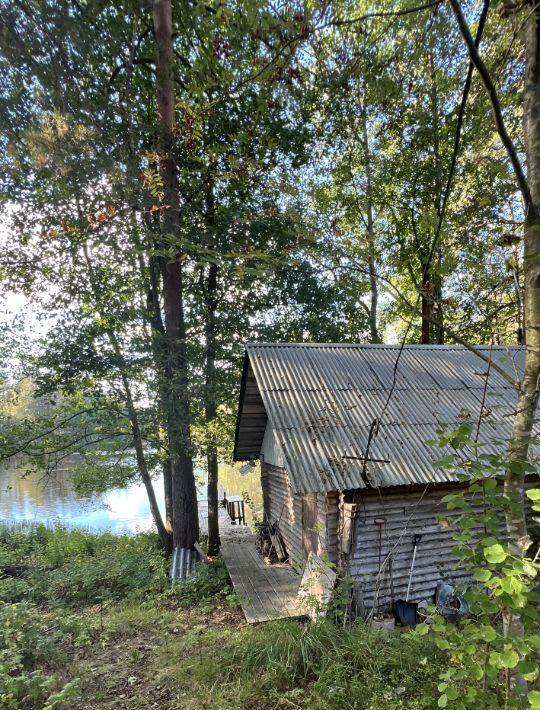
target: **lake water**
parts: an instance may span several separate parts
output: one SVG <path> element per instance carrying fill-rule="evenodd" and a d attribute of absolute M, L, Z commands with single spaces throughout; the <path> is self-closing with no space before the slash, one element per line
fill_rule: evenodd
<path fill-rule="evenodd" d="M 14 524 L 28 522 L 60 523 L 69 527 L 76 527 L 99 531 L 108 530 L 117 533 L 132 533 L 152 529 L 152 521 L 145 489 L 142 485 L 134 484 L 124 489 L 114 489 L 101 496 L 93 498 L 82 498 L 75 493 L 68 471 L 60 472 L 53 478 L 45 478 L 35 472 L 25 475 L 23 470 L 12 467 L 0 467 L 0 524 Z M 221 465 L 220 470 L 220 488 L 230 494 L 239 495 L 247 494 L 254 504 L 255 509 L 259 512 L 262 500 L 258 467 L 246 476 L 240 475 L 238 466 Z M 163 500 L 163 482 L 159 478 L 153 483 L 159 500 Z M 205 496 L 205 485 L 202 480 L 199 488 L 200 498 Z M 252 519 L 252 510 L 246 505 L 248 524 Z"/>

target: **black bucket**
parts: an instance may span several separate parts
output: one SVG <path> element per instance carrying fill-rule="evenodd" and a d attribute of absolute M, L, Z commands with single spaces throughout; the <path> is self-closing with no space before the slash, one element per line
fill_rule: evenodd
<path fill-rule="evenodd" d="M 397 600 L 394 607 L 394 617 L 397 625 L 415 627 L 417 623 L 417 619 L 418 603 L 401 600 Z"/>

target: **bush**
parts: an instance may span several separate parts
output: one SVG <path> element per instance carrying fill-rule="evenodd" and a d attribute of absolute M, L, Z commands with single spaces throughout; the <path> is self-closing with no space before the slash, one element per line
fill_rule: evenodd
<path fill-rule="evenodd" d="M 68 697 L 75 697 L 78 693 L 77 680 L 64 685 L 55 674 L 48 674 L 43 670 L 59 660 L 58 645 L 63 635 L 60 625 L 47 628 L 42 614 L 33 604 L 26 602 L 15 604 L 0 603 L 0 706 L 8 710 L 26 708 L 52 708 Z"/>
<path fill-rule="evenodd" d="M 233 602 L 234 596 L 233 591 L 229 581 L 228 572 L 222 559 L 218 558 L 207 564 L 199 564 L 195 572 L 188 579 L 175 583 L 171 588 L 171 594 L 181 602 L 185 606 L 191 605 L 212 599 L 228 599 Z"/>
<path fill-rule="evenodd" d="M 166 568 L 167 564 L 155 535 L 147 534 L 132 537 L 111 535 L 107 533 L 99 535 L 77 530 L 67 530 L 61 526 L 51 530 L 41 524 L 24 531 L 11 531 L 4 529 L 0 531 L 0 559 L 2 563 L 29 565 L 28 573 L 21 579 L 0 579 L 0 600 L 13 603 L 26 599 L 51 605 L 71 604 L 84 604 L 121 599 L 131 594 L 163 590 L 167 583 Z"/>
<path fill-rule="evenodd" d="M 128 544 L 119 546 L 115 549 L 105 550 L 91 559 L 83 559 L 64 564 L 48 574 L 47 585 L 44 595 L 52 603 L 92 603 L 110 600 L 119 600 L 131 594 L 163 590 L 167 581 L 163 557 L 153 549 Z"/>

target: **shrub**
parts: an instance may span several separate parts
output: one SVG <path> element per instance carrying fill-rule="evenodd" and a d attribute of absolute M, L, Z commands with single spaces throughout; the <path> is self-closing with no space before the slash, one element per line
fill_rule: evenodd
<path fill-rule="evenodd" d="M 70 530 L 60 527 L 49 529 L 41 525 L 22 531 L 0 530 L 0 558 L 6 562 L 29 565 L 29 571 L 22 579 L 0 579 L 0 600 L 14 603 L 25 599 L 52 605 L 94 603 L 110 599 L 117 600 L 132 594 L 163 590 L 167 584 L 166 561 L 162 553 L 156 535 L 146 534 L 132 537 L 111 535 L 107 533 L 99 535 L 84 531 Z"/>
<path fill-rule="evenodd" d="M 75 697 L 78 693 L 77 680 L 64 685 L 55 674 L 47 674 L 43 669 L 58 661 L 58 645 L 63 635 L 60 625 L 47 627 L 42 614 L 33 604 L 26 602 L 16 604 L 0 603 L 0 706 L 8 710 L 26 708 L 52 708 L 68 697 Z"/>
<path fill-rule="evenodd" d="M 209 564 L 199 564 L 195 572 L 188 579 L 175 583 L 171 588 L 171 594 L 175 596 L 184 605 L 191 605 L 199 602 L 217 598 L 232 600 L 234 598 L 227 571 L 223 559 L 217 558 Z"/>

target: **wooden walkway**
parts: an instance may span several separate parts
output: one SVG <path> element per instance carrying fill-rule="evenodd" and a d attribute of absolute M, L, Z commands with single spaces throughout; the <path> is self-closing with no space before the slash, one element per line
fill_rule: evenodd
<path fill-rule="evenodd" d="M 301 579 L 288 564 L 265 564 L 254 545 L 255 538 L 251 533 L 235 539 L 227 537 L 229 527 L 226 534 L 222 536 L 221 552 L 247 621 L 253 623 L 268 621 L 273 619 L 302 616 L 306 613 L 301 611 L 296 602 Z"/>

